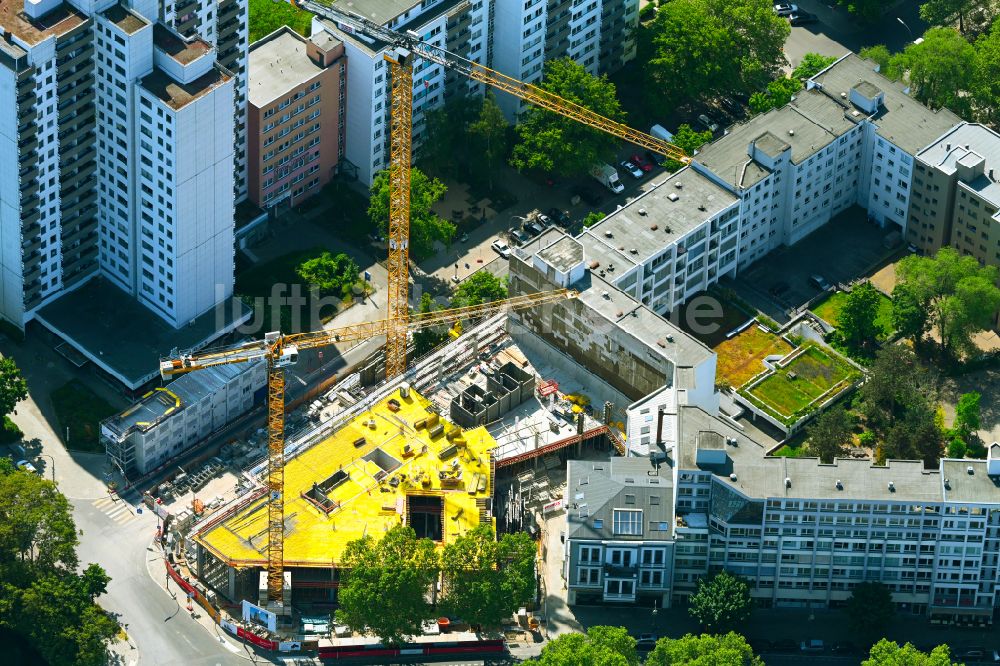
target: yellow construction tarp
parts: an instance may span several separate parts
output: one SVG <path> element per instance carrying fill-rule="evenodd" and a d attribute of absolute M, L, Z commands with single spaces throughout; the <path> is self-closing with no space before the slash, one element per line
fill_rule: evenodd
<path fill-rule="evenodd" d="M 397 391 L 320 443 L 288 461 L 285 466 L 285 522 L 284 559 L 287 566 L 336 567 L 348 542 L 368 534 L 377 537 L 393 526 L 406 521 L 407 496 L 426 494 L 443 498 L 443 543 L 449 542 L 480 523 L 479 500 L 491 497 L 490 452 L 496 443 L 484 427 L 462 432 L 453 443 L 446 434 L 455 435 L 458 427 L 441 420 L 445 432 L 433 438 L 427 427 L 415 427 L 431 414 L 429 401 L 411 389 L 406 399 Z M 221 559 L 237 566 L 265 564 L 267 557 L 267 509 L 266 496 L 200 534 L 195 539 Z M 322 485 L 341 469 L 348 477 L 324 494 L 330 499 L 329 512 L 306 497 L 315 483 Z M 390 411 L 389 400 L 399 402 L 399 411 Z"/>

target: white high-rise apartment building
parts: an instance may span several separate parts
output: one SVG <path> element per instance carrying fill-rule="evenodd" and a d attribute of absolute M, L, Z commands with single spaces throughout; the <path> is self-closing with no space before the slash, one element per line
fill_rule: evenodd
<path fill-rule="evenodd" d="M 332 6 L 360 14 L 392 29 L 417 32 L 427 42 L 522 80 L 535 83 L 541 78 L 543 60 L 568 56 L 585 65 L 593 73 L 615 70 L 635 54 L 635 37 L 631 36 L 638 20 L 638 0 L 409 0 L 403 3 L 395 0 L 338 0 Z M 384 57 L 387 45 L 314 17 L 312 31 L 326 30 L 345 43 L 348 64 L 347 93 L 345 168 L 356 167 L 358 180 L 369 185 L 377 172 L 388 167 L 389 69 Z M 425 111 L 442 106 L 454 94 L 471 95 L 483 94 L 484 87 L 431 62 L 417 61 L 414 71 L 413 102 L 413 148 L 418 152 L 425 135 Z M 520 108 L 510 96 L 498 93 L 498 100 L 510 118 Z"/>
<path fill-rule="evenodd" d="M 2 0 L 0 10 L 0 317 L 22 329 L 43 307 L 100 275 L 140 302 L 171 327 L 181 328 L 232 295 L 234 200 L 245 193 L 245 124 L 246 0 L 198 1 L 114 0 Z"/>

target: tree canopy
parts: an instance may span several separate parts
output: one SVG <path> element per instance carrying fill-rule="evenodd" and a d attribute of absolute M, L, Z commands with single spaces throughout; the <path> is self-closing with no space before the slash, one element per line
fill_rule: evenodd
<path fill-rule="evenodd" d="M 646 659 L 645 666 L 763 666 L 763 660 L 755 654 L 742 635 L 732 632 L 722 635 L 714 635 L 706 634 L 698 635 L 688 634 L 678 639 L 661 638 Z"/>
<path fill-rule="evenodd" d="M 367 535 L 348 544 L 343 557 L 345 573 L 338 591 L 339 608 L 335 613 L 336 621 L 346 625 L 356 632 L 376 634 L 386 644 L 400 644 L 409 636 L 420 634 L 424 622 L 435 617 L 426 595 L 437 578 L 439 565 L 434 543 L 427 539 L 418 539 L 412 527 L 399 525 L 389 530 L 379 539 Z"/>
<path fill-rule="evenodd" d="M 747 583 L 740 578 L 725 571 L 721 571 L 711 577 L 699 578 L 697 590 L 690 598 L 689 613 L 704 627 L 714 633 L 728 630 L 749 617 L 752 607 L 752 601 Z"/>
<path fill-rule="evenodd" d="M 526 665 L 539 666 L 575 666 L 579 664 L 585 664 L 597 666 L 638 666 L 635 639 L 630 636 L 624 627 L 592 626 L 583 634 L 576 633 L 564 634 L 549 642 L 543 649 L 539 657 L 522 662 Z"/>
<path fill-rule="evenodd" d="M 433 204 L 439 200 L 448 189 L 439 179 L 427 177 L 418 167 L 412 167 L 411 172 L 410 222 L 409 234 L 410 238 L 410 252 L 417 259 L 424 258 L 433 254 L 435 240 L 446 244 L 450 243 L 455 233 L 455 225 L 439 217 L 432 209 Z M 368 214 L 371 221 L 383 233 L 387 233 L 390 209 L 390 182 L 388 169 L 377 174 L 370 188 L 370 199 Z"/>
<path fill-rule="evenodd" d="M 469 167 L 476 171 L 482 180 L 486 181 L 488 187 L 492 192 L 494 184 L 494 176 L 502 165 L 510 149 L 510 127 L 500 108 L 492 91 L 488 91 L 484 97 L 477 118 L 467 126 L 471 137 L 472 149 L 471 155 L 476 157 L 469 162 Z"/>
<path fill-rule="evenodd" d="M 877 353 L 867 380 L 860 389 L 858 403 L 867 428 L 880 443 L 877 454 L 880 463 L 888 459 L 921 459 L 929 466 L 936 466 L 942 448 L 943 434 L 934 416 L 937 399 L 937 378 L 921 363 L 911 349 L 901 345 L 888 345 Z"/>
<path fill-rule="evenodd" d="M 20 370 L 12 358 L 6 357 L 0 357 L 0 417 L 10 414 L 14 409 L 17 403 L 27 398 L 27 385 Z"/>
<path fill-rule="evenodd" d="M 781 107 L 789 103 L 793 95 L 801 89 L 803 84 L 798 78 L 780 77 L 767 84 L 766 90 L 762 92 L 758 91 L 751 95 L 749 101 L 750 110 L 754 113 L 763 113 L 772 109 Z"/>
<path fill-rule="evenodd" d="M 981 15 L 984 20 L 993 21 L 993 12 L 991 8 L 992 3 L 988 0 L 924 0 L 920 7 L 920 17 L 929 24 L 933 26 L 953 26 L 957 20 L 960 32 L 965 33 L 970 26 L 967 21 L 970 14 Z"/>
<path fill-rule="evenodd" d="M 713 136 L 712 132 L 707 130 L 699 132 L 693 129 L 689 124 L 686 123 L 679 126 L 670 143 L 680 148 L 689 156 L 693 156 L 698 149 L 712 140 Z M 663 164 L 668 171 L 673 172 L 681 168 L 683 165 L 680 161 L 667 158 Z M 599 219 L 603 219 L 603 214 Z"/>
<path fill-rule="evenodd" d="M 907 72 L 907 78 L 911 86 L 913 96 L 933 109 L 947 108 L 963 116 L 969 116 L 969 98 L 960 92 L 970 90 L 975 66 L 976 50 L 953 28 L 933 28 L 924 33 L 923 42 L 908 45 L 901 55 L 893 57 L 899 59 L 899 64 L 893 66 Z"/>
<path fill-rule="evenodd" d="M 647 66 L 651 89 L 659 93 L 659 102 L 668 105 L 684 104 L 722 94 L 743 93 L 748 94 L 764 86 L 777 75 L 784 64 L 783 45 L 790 31 L 788 21 L 774 14 L 770 0 L 675 0 L 660 5 L 649 29 L 652 54 Z"/>
<path fill-rule="evenodd" d="M 909 255 L 898 262 L 896 269 L 899 282 L 894 297 L 899 293 L 904 316 L 897 316 L 904 329 L 919 340 L 923 333 L 923 327 L 909 320 L 920 317 L 913 312 L 914 308 L 928 314 L 925 324 L 933 327 L 940 339 L 940 352 L 950 358 L 973 351 L 972 335 L 991 326 L 1000 305 L 1000 291 L 997 287 L 998 269 L 993 265 L 981 266 L 974 257 L 961 255 L 955 248 L 944 247 L 933 257 Z"/>
<path fill-rule="evenodd" d="M 507 285 L 504 278 L 500 278 L 485 270 L 479 270 L 471 275 L 459 284 L 452 299 L 452 307 L 466 307 L 506 299 L 508 295 Z"/>
<path fill-rule="evenodd" d="M 838 404 L 821 413 L 807 429 L 808 447 L 810 454 L 816 455 L 825 463 L 832 463 L 835 458 L 843 455 L 851 444 L 854 425 L 852 418 L 842 406 Z"/>
<path fill-rule="evenodd" d="M 866 581 L 857 584 L 847 602 L 845 609 L 851 628 L 859 638 L 870 644 L 878 637 L 880 632 L 884 632 L 886 627 L 895 615 L 895 609 L 889 588 L 880 582 Z"/>
<path fill-rule="evenodd" d="M 585 175 L 593 164 L 613 160 L 619 142 L 616 138 L 579 122 L 540 108 L 531 108 L 516 128 L 518 141 L 513 150 L 510 164 L 519 170 L 536 169 L 565 176 Z M 625 122 L 625 114 L 620 105 L 615 86 L 604 76 L 596 77 L 587 72 L 583 66 L 568 58 L 548 61 L 545 66 L 545 74 L 538 86 L 613 120 Z"/>
<path fill-rule="evenodd" d="M 876 343 L 881 332 L 880 326 L 877 322 L 882 296 L 870 282 L 866 281 L 855 286 L 848 295 L 844 305 L 838 317 L 837 328 L 838 335 L 844 344 L 853 349 L 857 350 L 866 349 L 871 350 Z"/>
<path fill-rule="evenodd" d="M 862 666 L 959 666 L 959 662 L 953 662 L 950 657 L 950 648 L 946 645 L 940 645 L 936 647 L 928 654 L 917 650 L 913 645 L 908 643 L 902 646 L 887 639 L 882 639 L 871 648 L 869 658 L 862 662 Z"/>
<path fill-rule="evenodd" d="M 110 579 L 99 565 L 91 564 L 77 574 L 77 534 L 69 503 L 53 484 L 34 474 L 17 470 L 5 458 L 0 463 L 0 626 L 11 630 L 28 640 L 50 664 L 77 664 L 81 666 L 98 666 L 106 663 L 108 646 L 119 630 L 118 623 L 95 603 L 95 599 L 105 592 Z"/>
<path fill-rule="evenodd" d="M 320 256 L 304 261 L 296 270 L 297 274 L 304 280 L 324 293 L 346 294 L 349 290 L 358 280 L 360 269 L 356 262 L 349 256 L 343 253 L 332 255 L 328 252 L 323 252 Z"/>
<path fill-rule="evenodd" d="M 810 78 L 837 60 L 836 56 L 826 56 L 813 52 L 805 53 L 799 65 L 794 68 L 791 77 L 800 80 L 805 80 Z"/>
<path fill-rule="evenodd" d="M 439 603 L 439 609 L 447 615 L 460 617 L 474 626 L 496 627 L 532 598 L 535 581 L 535 565 L 536 545 L 527 533 L 504 534 L 498 542 L 494 537 L 493 528 L 488 524 L 481 524 L 445 546 L 442 556 L 442 571 L 444 579 L 444 593 Z"/>

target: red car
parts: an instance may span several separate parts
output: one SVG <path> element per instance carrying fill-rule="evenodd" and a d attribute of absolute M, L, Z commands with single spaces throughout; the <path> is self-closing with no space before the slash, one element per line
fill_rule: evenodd
<path fill-rule="evenodd" d="M 637 154 L 631 155 L 630 161 L 641 169 L 642 171 L 647 172 L 651 171 L 653 169 L 653 165 L 649 161 L 645 160 Z"/>

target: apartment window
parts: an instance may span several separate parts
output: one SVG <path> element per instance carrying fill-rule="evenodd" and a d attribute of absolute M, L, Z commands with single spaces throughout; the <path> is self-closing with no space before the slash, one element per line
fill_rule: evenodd
<path fill-rule="evenodd" d="M 615 535 L 642 536 L 642 509 L 613 509 L 613 532 Z"/>
<path fill-rule="evenodd" d="M 577 584 L 582 585 L 596 585 L 599 583 L 600 569 L 591 567 L 580 567 L 578 570 Z"/>
<path fill-rule="evenodd" d="M 580 546 L 580 562 L 599 562 L 601 555 L 601 548 L 598 546 Z"/>

